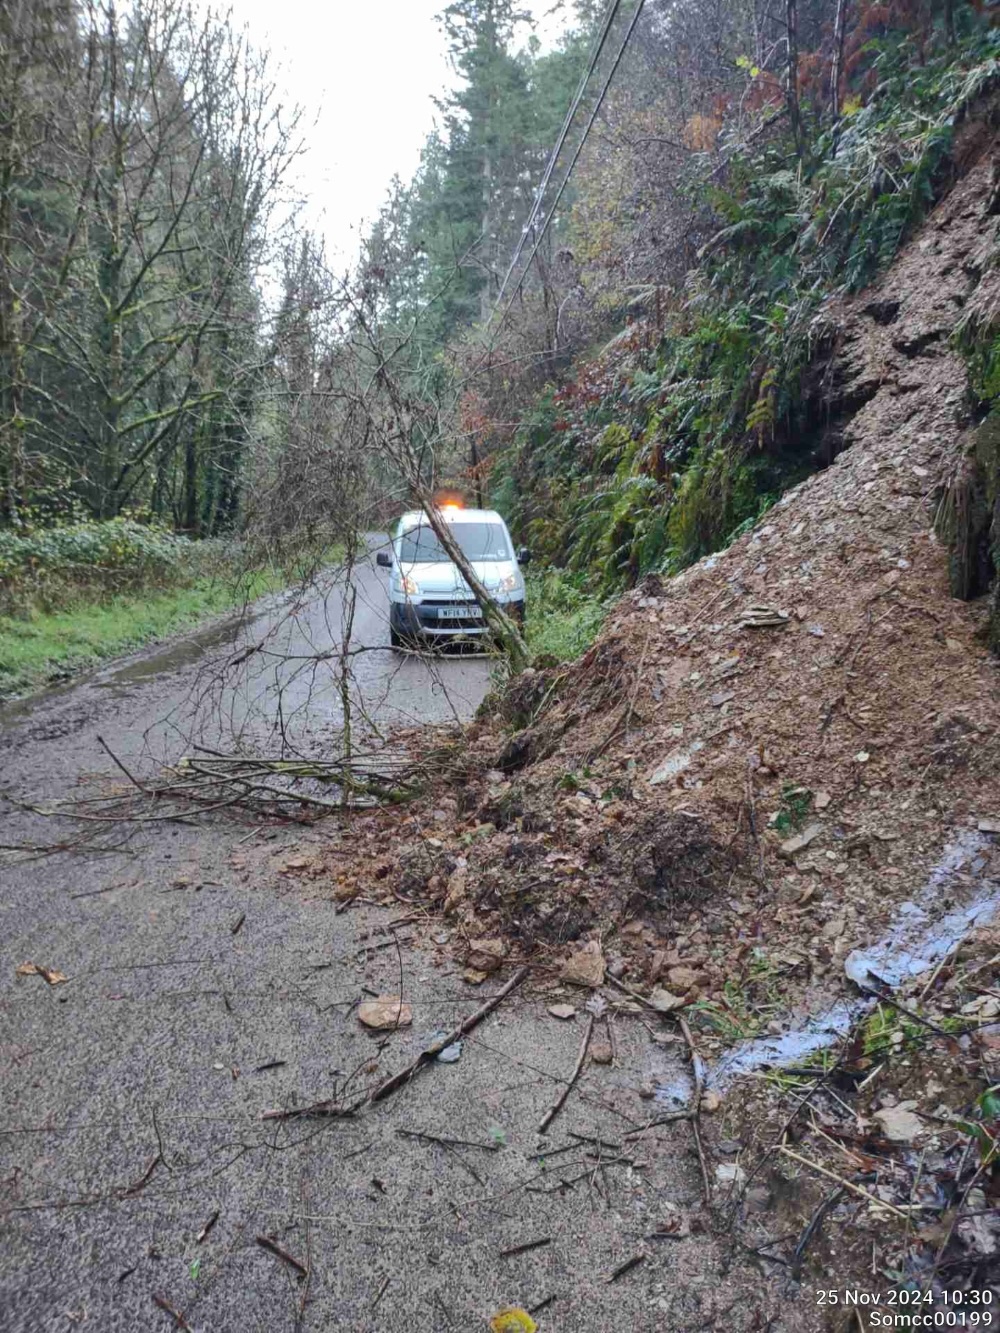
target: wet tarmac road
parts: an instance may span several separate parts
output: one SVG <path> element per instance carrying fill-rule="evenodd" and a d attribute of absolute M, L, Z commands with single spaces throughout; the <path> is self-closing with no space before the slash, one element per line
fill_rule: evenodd
<path fill-rule="evenodd" d="M 484 994 L 463 982 L 460 946 L 437 953 L 451 927 L 419 912 L 392 935 L 397 910 L 359 905 L 338 915 L 322 878 L 296 878 L 287 865 L 364 835 L 355 818 L 329 819 L 313 829 L 224 814 L 192 824 L 154 823 L 132 829 L 126 846 L 107 854 L 0 856 L 0 1327 L 6 1333 L 157 1333 L 182 1326 L 198 1333 L 480 1329 L 501 1305 L 545 1303 L 545 1333 L 601 1333 L 624 1324 L 640 1333 L 688 1324 L 698 1310 L 694 1279 L 716 1244 L 701 1236 L 677 1242 L 619 1287 L 607 1279 L 658 1222 L 664 1197 L 686 1206 L 698 1200 L 697 1166 L 684 1125 L 655 1128 L 603 1168 L 601 1191 L 540 1184 L 538 1125 L 576 1063 L 580 1026 L 553 1021 L 541 1000 L 518 993 L 465 1039 L 459 1063 L 438 1066 L 354 1120 L 271 1120 L 265 1113 L 327 1099 L 348 1076 L 353 1096 L 408 1063 L 429 1040 L 483 1003 Z M 314 750 L 336 742 L 342 720 L 339 675 L 326 654 L 342 633 L 344 586 L 334 581 L 321 595 L 262 606 L 249 624 L 218 626 L 106 667 L 82 681 L 7 709 L 0 722 L 0 787 L 20 802 L 92 792 L 117 775 L 98 735 L 131 767 L 177 756 L 196 733 L 221 744 L 242 739 Z M 383 574 L 367 564 L 356 584 L 352 705 L 379 726 L 470 716 L 489 683 L 490 661 L 480 658 L 404 659 L 389 653 Z M 635 1094 L 640 1081 L 669 1081 L 676 1061 L 633 1023 L 617 1032 L 618 1068 L 588 1067 L 560 1119 L 557 1160 L 571 1181 L 596 1170 L 565 1130 L 615 1141 L 649 1111 Z M 355 1008 L 366 993 L 402 993 L 413 1009 L 413 1027 L 380 1036 L 360 1027 Z M 80 829 L 1 804 L 0 843 L 49 843 Z M 308 1268 L 305 1279 L 257 1241 L 267 1236 Z M 65 974 L 58 985 L 16 970 L 27 961 Z M 522 1255 L 517 1247 L 541 1235 L 552 1242 Z"/>
<path fill-rule="evenodd" d="M 108 761 L 97 735 L 126 760 L 152 764 L 173 761 L 194 740 L 225 750 L 243 746 L 274 755 L 284 746 L 298 753 L 321 754 L 336 746 L 343 724 L 342 689 L 343 662 L 349 662 L 349 696 L 355 735 L 387 734 L 399 726 L 468 720 L 489 688 L 492 663 L 488 656 L 459 648 L 428 657 L 393 652 L 389 647 L 387 573 L 374 564 L 374 548 L 348 579 L 343 571 L 330 571 L 306 592 L 270 598 L 237 617 L 109 664 L 73 683 L 0 709 L 0 786 L 23 798 L 61 794 L 83 773 L 106 770 Z M 345 624 L 350 619 L 350 637 L 345 641 Z"/>

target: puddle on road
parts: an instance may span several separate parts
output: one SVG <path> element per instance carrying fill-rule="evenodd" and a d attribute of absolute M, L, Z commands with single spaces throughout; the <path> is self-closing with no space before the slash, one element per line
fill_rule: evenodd
<path fill-rule="evenodd" d="M 889 931 L 877 943 L 854 950 L 845 961 L 845 973 L 855 984 L 872 986 L 881 981 L 892 988 L 935 967 L 974 927 L 987 924 L 1000 913 L 1000 881 L 983 875 L 988 863 L 987 852 L 996 840 L 975 831 L 965 831 L 946 848 L 917 899 L 902 904 Z M 762 1069 L 794 1066 L 829 1047 L 848 1032 L 854 1023 L 878 1002 L 870 997 L 859 995 L 839 1000 L 818 1014 L 810 1015 L 784 1033 L 748 1040 L 733 1047 L 714 1065 L 705 1070 L 705 1086 L 722 1092 L 736 1078 Z M 657 1099 L 672 1107 L 687 1104 L 694 1090 L 692 1081 L 683 1075 L 657 1087 Z M 942 898 L 953 899 L 946 912 L 937 916 Z"/>
<path fill-rule="evenodd" d="M 97 687 L 103 689 L 125 686 L 166 674 L 197 661 L 208 651 L 233 639 L 245 627 L 249 626 L 262 612 L 249 616 L 239 614 L 209 628 L 113 670 L 107 675 L 100 671 L 91 682 Z"/>

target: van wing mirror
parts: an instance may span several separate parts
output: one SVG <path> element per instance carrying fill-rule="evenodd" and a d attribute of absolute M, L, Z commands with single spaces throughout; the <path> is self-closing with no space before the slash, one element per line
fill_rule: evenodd
<path fill-rule="evenodd" d="M 392 568 L 392 557 L 387 551 L 379 551 L 376 556 L 376 562 L 379 567 L 386 568 Z"/>
<path fill-rule="evenodd" d="M 530 563 L 531 559 L 531 553 L 529 548 L 521 546 L 517 552 L 517 560 L 520 565 L 526 565 Z"/>

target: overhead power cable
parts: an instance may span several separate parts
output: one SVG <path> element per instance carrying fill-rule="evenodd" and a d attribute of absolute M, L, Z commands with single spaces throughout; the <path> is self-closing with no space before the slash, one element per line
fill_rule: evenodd
<path fill-rule="evenodd" d="M 494 310 L 500 303 L 540 210 L 551 176 L 587 87 L 593 75 L 622 0 L 611 0 L 600 30 L 592 46 L 587 67 L 582 76 L 571 104 L 567 112 L 557 140 L 548 158 L 543 175 L 535 193 L 532 206 L 494 304 Z"/>
<path fill-rule="evenodd" d="M 576 147 L 558 190 L 522 272 L 501 315 L 500 320 L 492 336 L 494 340 L 499 333 L 525 280 L 545 236 L 555 216 L 557 208 L 588 137 L 592 129 L 643 10 L 645 0 L 639 0 L 581 137 Z M 487 321 L 487 329 L 492 322 L 500 303 L 499 295 Z"/>

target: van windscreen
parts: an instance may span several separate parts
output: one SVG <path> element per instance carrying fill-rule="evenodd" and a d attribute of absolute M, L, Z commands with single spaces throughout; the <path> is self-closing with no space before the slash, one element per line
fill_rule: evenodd
<path fill-rule="evenodd" d="M 485 522 L 463 522 L 450 525 L 450 529 L 465 555 L 472 561 L 481 562 L 509 561 L 512 557 L 504 530 L 500 524 Z M 448 562 L 449 558 L 429 525 L 421 524 L 403 533 L 399 539 L 399 558 L 402 563 L 429 563 Z"/>

